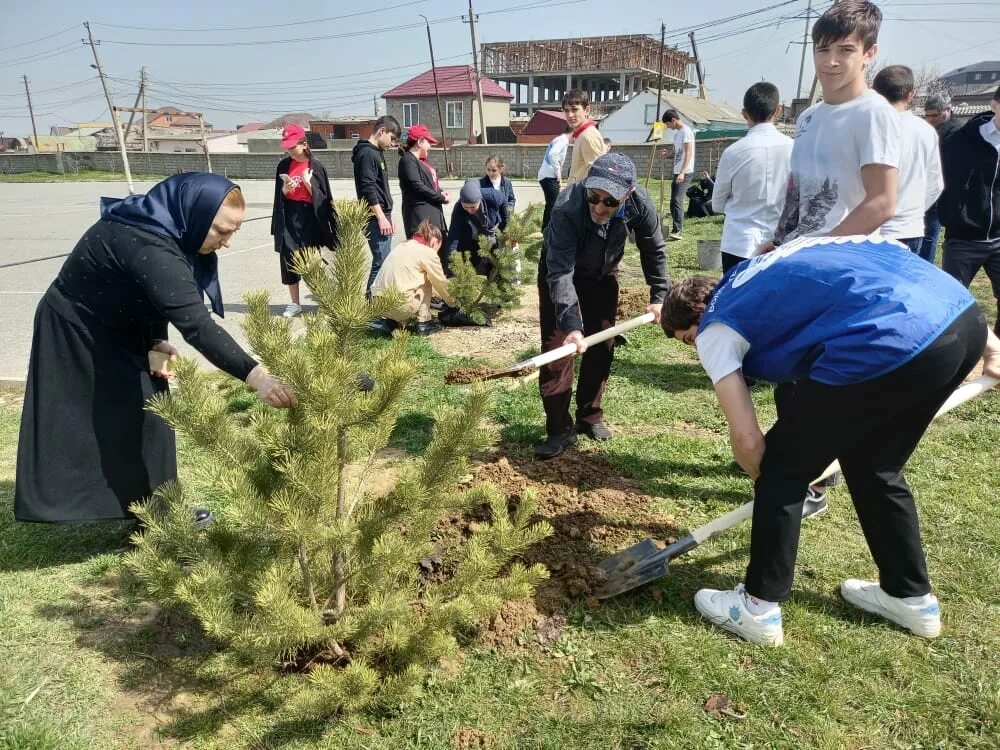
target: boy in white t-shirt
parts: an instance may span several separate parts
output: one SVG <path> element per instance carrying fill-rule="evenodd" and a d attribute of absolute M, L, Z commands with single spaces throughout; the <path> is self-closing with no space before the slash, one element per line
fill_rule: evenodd
<path fill-rule="evenodd" d="M 906 157 L 900 161 L 896 213 L 881 229 L 882 236 L 898 240 L 919 254 L 924 237 L 924 214 L 936 201 L 944 187 L 937 131 L 928 123 L 908 110 L 915 93 L 913 70 L 906 66 L 894 65 L 879 70 L 871 87 L 886 99 L 897 112 L 901 126 L 901 153 Z"/>
<path fill-rule="evenodd" d="M 666 127 L 675 131 L 674 140 L 674 177 L 671 187 L 671 212 L 672 228 L 668 238 L 672 240 L 681 240 L 684 216 L 684 200 L 689 182 L 689 178 L 694 168 L 695 156 L 695 139 L 693 130 L 684 123 L 676 110 L 668 109 L 661 118 Z"/>
<path fill-rule="evenodd" d="M 802 236 L 837 235 L 868 235 L 875 232 L 895 214 L 901 133 L 898 113 L 866 84 L 865 71 L 878 54 L 877 37 L 882 17 L 879 7 L 865 0 L 843 0 L 825 11 L 812 28 L 816 74 L 822 89 L 823 101 L 808 108 L 798 117 L 785 207 L 775 235 L 774 245 Z"/>

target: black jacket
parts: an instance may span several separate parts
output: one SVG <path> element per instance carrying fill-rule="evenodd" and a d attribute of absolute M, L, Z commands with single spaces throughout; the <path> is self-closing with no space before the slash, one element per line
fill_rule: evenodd
<path fill-rule="evenodd" d="M 942 144 L 942 165 L 945 188 L 938 202 L 940 220 L 946 231 L 946 239 L 981 241 L 1000 239 L 1000 152 L 982 137 L 979 129 L 994 116 L 991 111 L 975 116 Z"/>
<path fill-rule="evenodd" d="M 399 183 L 402 195 L 402 212 L 405 235 L 407 239 L 412 238 L 421 222 L 426 219 L 441 230 L 443 236 L 448 235 L 442 206 L 445 202 L 445 197 L 441 191 L 435 188 L 432 174 L 412 152 L 405 152 L 400 158 L 398 168 Z"/>
<path fill-rule="evenodd" d="M 540 283 L 547 283 L 555 309 L 557 328 L 567 332 L 584 329 L 575 283 L 576 279 L 597 280 L 617 273 L 629 233 L 634 232 L 645 280 L 650 287 L 650 303 L 662 303 L 669 289 L 666 244 L 663 238 L 660 218 L 649 194 L 639 186 L 625 202 L 621 211 L 602 227 L 591 220 L 583 183 L 576 183 L 562 195 L 553 210 L 550 221 L 544 232 L 542 259 L 539 271 Z"/>
<path fill-rule="evenodd" d="M 309 167 L 312 171 L 312 193 L 314 213 L 318 221 L 324 245 L 333 251 L 336 241 L 337 219 L 336 211 L 332 198 L 332 192 L 325 167 L 314 157 L 310 157 Z M 279 175 L 288 173 L 292 157 L 286 157 L 279 162 L 276 170 L 274 199 L 272 213 L 271 232 L 275 240 L 275 252 L 281 252 L 285 228 L 285 215 L 284 208 L 285 198 L 282 192 L 282 181 Z"/>
<path fill-rule="evenodd" d="M 499 191 L 504 195 L 507 205 L 509 213 L 513 213 L 516 203 L 516 199 L 511 180 L 505 175 L 501 175 Z M 494 188 L 488 174 L 480 179 L 480 186 L 483 188 Z"/>
<path fill-rule="evenodd" d="M 352 152 L 352 161 L 357 198 L 365 200 L 372 206 L 377 205 L 381 206 L 387 218 L 391 216 L 393 202 L 390 190 L 384 151 L 374 146 L 366 139 L 356 144 Z"/>
<path fill-rule="evenodd" d="M 939 146 L 942 163 L 944 158 L 944 142 L 957 132 L 961 130 L 962 125 L 952 116 L 941 125 L 936 128 L 939 140 Z M 927 210 L 927 214 L 934 214 L 938 213 L 939 207 L 939 201 L 935 201 Z"/>
<path fill-rule="evenodd" d="M 503 193 L 490 187 L 481 189 L 482 197 L 479 211 L 475 214 L 469 214 L 459 201 L 455 203 L 452 213 L 449 232 L 441 254 L 446 272 L 450 275 L 451 271 L 448 261 L 453 252 L 468 253 L 473 264 L 481 274 L 486 274 L 492 266 L 487 258 L 481 258 L 479 254 L 479 236 L 490 236 L 492 246 L 496 247 L 497 233 L 506 227 L 508 218 L 506 200 Z"/>

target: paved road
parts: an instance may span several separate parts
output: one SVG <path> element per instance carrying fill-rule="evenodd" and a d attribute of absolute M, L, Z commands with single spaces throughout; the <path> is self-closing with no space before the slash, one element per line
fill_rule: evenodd
<path fill-rule="evenodd" d="M 38 301 L 60 269 L 65 254 L 69 253 L 85 230 L 97 219 L 100 196 L 123 196 L 127 194 L 125 183 L 80 183 L 0 184 L 0 303 L 4 307 L 0 319 L 0 380 L 21 380 L 25 378 L 31 342 L 33 316 Z M 229 249 L 220 253 L 220 272 L 228 313 L 221 324 L 242 342 L 243 338 L 239 323 L 243 316 L 242 294 L 247 290 L 266 289 L 271 295 L 275 310 L 279 312 L 287 301 L 287 292 L 280 282 L 278 263 L 269 232 L 274 183 L 262 180 L 245 180 L 240 182 L 248 203 L 245 223 Z M 514 183 L 520 207 L 544 200 L 538 183 Z M 331 184 L 335 198 L 354 197 L 353 181 L 337 180 Z M 170 338 L 185 355 L 197 355 L 174 330 Z M 458 193 L 461 181 L 444 181 L 444 187 L 454 198 Z M 398 226 L 402 225 L 399 210 L 400 200 L 397 193 L 395 216 Z M 137 192 L 147 190 L 153 183 L 136 183 Z"/>

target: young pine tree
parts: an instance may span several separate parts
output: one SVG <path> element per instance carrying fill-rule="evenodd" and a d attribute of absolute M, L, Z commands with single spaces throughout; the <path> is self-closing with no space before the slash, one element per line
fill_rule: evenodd
<path fill-rule="evenodd" d="M 179 363 L 174 393 L 154 399 L 149 406 L 203 453 L 217 500 L 215 524 L 200 532 L 191 527 L 190 510 L 201 500 L 177 482 L 161 486 L 152 501 L 132 506 L 144 526 L 125 562 L 156 600 L 192 613 L 207 633 L 250 663 L 272 666 L 286 660 L 313 660 L 316 666 L 299 679 L 296 706 L 310 716 L 406 702 L 418 692 L 429 668 L 457 649 L 456 634 L 497 611 L 504 600 L 528 596 L 548 572 L 541 566 L 524 567 L 515 556 L 552 532 L 546 523 L 530 523 L 538 502 L 528 495 L 512 515 L 501 492 L 488 484 L 457 492 L 458 479 L 467 472 L 467 456 L 489 443 L 487 393 L 474 389 L 460 406 L 438 411 L 433 437 L 423 456 L 402 473 L 393 491 L 380 498 L 364 492 L 376 453 L 387 444 L 418 364 L 407 355 L 405 334 L 376 349 L 362 344 L 368 323 L 400 303 L 398 293 L 365 300 L 367 207 L 357 202 L 338 203 L 340 244 L 327 271 L 317 251 L 303 251 L 298 265 L 319 306 L 319 313 L 303 315 L 304 334 L 295 336 L 289 320 L 269 315 L 266 293 L 247 294 L 249 314 L 243 327 L 258 359 L 295 390 L 299 406 L 283 412 L 256 403 L 245 412 L 234 410 L 226 390 L 189 360 Z M 441 574 L 429 579 L 422 575 L 420 561 L 435 553 L 434 530 L 440 519 L 486 503 L 493 519 L 444 553 Z M 372 375 L 374 388 L 358 387 L 361 372 Z"/>

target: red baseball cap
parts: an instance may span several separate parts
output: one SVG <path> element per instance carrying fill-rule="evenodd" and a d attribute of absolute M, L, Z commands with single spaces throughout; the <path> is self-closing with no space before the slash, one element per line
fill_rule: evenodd
<path fill-rule="evenodd" d="M 289 149 L 306 139 L 306 131 L 302 126 L 295 124 L 290 124 L 285 126 L 282 132 L 281 148 L 285 149 Z"/>
<path fill-rule="evenodd" d="M 426 126 L 419 123 L 408 128 L 407 142 L 414 143 L 421 138 L 427 139 L 432 145 L 438 143 Z"/>

